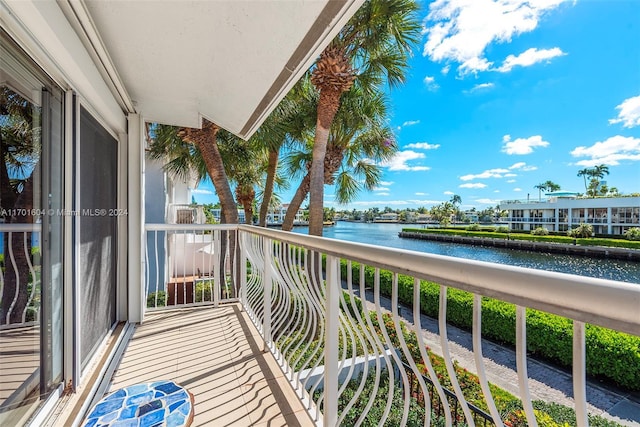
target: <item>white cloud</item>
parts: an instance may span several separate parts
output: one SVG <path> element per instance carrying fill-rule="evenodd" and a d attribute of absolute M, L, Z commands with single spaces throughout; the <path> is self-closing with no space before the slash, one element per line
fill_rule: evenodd
<path fill-rule="evenodd" d="M 510 170 L 530 171 L 534 171 L 538 169 L 536 166 L 528 165 L 524 162 L 518 162 L 509 167 Z M 515 174 L 507 174 L 504 176 L 518 176 Z"/>
<path fill-rule="evenodd" d="M 511 155 L 524 155 L 532 153 L 535 147 L 547 147 L 549 144 L 549 142 L 543 140 L 541 136 L 539 135 L 532 136 L 528 138 L 518 138 L 512 141 L 510 135 L 505 135 L 503 139 L 504 146 L 503 144 L 502 152 Z"/>
<path fill-rule="evenodd" d="M 519 192 L 523 190 L 521 188 L 517 188 L 517 187 L 512 190 L 515 192 Z"/>
<path fill-rule="evenodd" d="M 195 188 L 190 191 L 195 194 L 203 194 L 210 195 L 215 194 L 214 192 L 206 189 Z"/>
<path fill-rule="evenodd" d="M 417 143 L 412 143 L 405 146 L 404 148 L 409 148 L 427 150 L 438 149 L 440 146 L 440 144 L 430 144 L 426 142 L 419 142 Z"/>
<path fill-rule="evenodd" d="M 519 66 L 525 67 L 533 65 L 539 62 L 545 61 L 549 62 L 553 58 L 566 55 L 560 48 L 556 47 L 550 49 L 543 49 L 531 48 L 517 56 L 513 55 L 509 55 L 504 61 L 502 66 L 496 70 L 500 72 L 510 72 L 514 67 Z"/>
<path fill-rule="evenodd" d="M 384 186 L 386 187 L 390 186 L 395 183 L 392 181 L 380 181 L 379 184 L 380 186 Z"/>
<path fill-rule="evenodd" d="M 376 196 L 388 196 L 391 194 L 387 192 L 380 192 L 376 194 L 378 195 Z"/>
<path fill-rule="evenodd" d="M 430 11 L 424 23 L 424 32 L 428 38 L 422 54 L 434 61 L 454 61 L 461 64 L 458 69 L 460 74 L 472 73 L 489 69 L 492 64 L 484 56 L 485 49 L 493 42 L 510 42 L 513 36 L 532 31 L 538 26 L 540 17 L 545 13 L 557 7 L 564 0 L 541 0 L 537 1 L 523 0 L 437 0 L 430 4 Z"/>
<path fill-rule="evenodd" d="M 515 183 L 516 181 L 515 179 L 511 179 L 509 180 L 505 181 L 508 183 Z"/>
<path fill-rule="evenodd" d="M 437 91 L 435 90 L 439 89 L 439 85 L 435 81 L 435 77 L 431 76 L 427 76 L 424 78 L 424 82 L 428 90 L 433 91 Z"/>
<path fill-rule="evenodd" d="M 379 192 L 381 191 L 383 192 L 387 192 L 391 190 L 388 187 L 380 186 L 375 188 L 371 191 Z"/>
<path fill-rule="evenodd" d="M 633 161 L 640 161 L 640 138 L 631 137 L 627 137 L 616 135 L 601 142 L 597 142 L 590 147 L 580 146 L 571 151 L 572 157 L 588 157 L 588 159 L 578 161 L 576 165 L 589 167 L 600 164 L 611 165 L 618 165 L 620 161 L 626 160 Z"/>
<path fill-rule="evenodd" d="M 420 120 L 408 120 L 410 121 L 405 121 L 402 125 L 402 127 L 404 127 L 416 125 L 420 123 Z"/>
<path fill-rule="evenodd" d="M 384 167 L 388 167 L 392 171 L 426 171 L 430 169 L 430 167 L 424 166 L 411 166 L 407 164 L 407 162 L 418 159 L 422 159 L 426 157 L 424 153 L 420 153 L 408 150 L 397 152 L 394 157 L 386 161 L 379 164 Z"/>
<path fill-rule="evenodd" d="M 468 174 L 460 177 L 460 180 L 467 181 L 475 179 L 498 178 L 502 178 L 504 174 L 508 172 L 508 169 L 494 168 L 496 169 L 485 170 L 484 172 L 477 174 Z"/>
<path fill-rule="evenodd" d="M 417 196 L 426 196 L 427 194 L 428 193 L 419 192 L 415 192 L 417 193 L 413 193 Z"/>
<path fill-rule="evenodd" d="M 640 126 L 640 95 L 635 97 L 629 98 L 625 100 L 619 105 L 615 108 L 619 110 L 617 118 L 608 120 L 610 124 L 618 123 L 622 122 L 624 127 L 630 128 L 636 126 Z"/>
<path fill-rule="evenodd" d="M 494 190 L 494 193 L 500 193 L 500 190 Z"/>
<path fill-rule="evenodd" d="M 464 92 L 467 93 L 473 93 L 478 91 L 487 90 L 492 88 L 495 86 L 494 83 L 483 83 L 481 84 L 477 84 L 467 91 Z"/>
<path fill-rule="evenodd" d="M 450 65 L 448 64 L 446 65 L 441 69 L 441 73 L 444 75 L 447 75 L 450 70 Z"/>
<path fill-rule="evenodd" d="M 516 174 L 512 173 L 508 173 L 503 175 L 504 178 L 509 178 L 519 176 Z"/>
<path fill-rule="evenodd" d="M 455 193 L 451 191 L 445 191 L 444 194 L 447 195 L 454 195 Z"/>
<path fill-rule="evenodd" d="M 485 184 L 481 183 L 465 183 L 467 184 L 463 184 L 459 185 L 459 188 L 483 188 L 487 187 Z"/>

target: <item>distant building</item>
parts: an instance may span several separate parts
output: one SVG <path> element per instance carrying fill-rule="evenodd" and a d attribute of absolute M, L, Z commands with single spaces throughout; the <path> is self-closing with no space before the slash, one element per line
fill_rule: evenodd
<path fill-rule="evenodd" d="M 472 223 L 478 223 L 479 221 L 479 213 L 476 211 L 475 211 L 468 210 L 463 212 L 464 216 Z"/>
<path fill-rule="evenodd" d="M 274 208 L 270 208 L 267 213 L 267 225 L 281 225 L 284 221 L 289 205 L 290 204 L 283 204 Z M 294 219 L 294 224 L 308 224 L 304 219 L 304 210 L 299 209 Z M 239 223 L 245 223 L 245 213 L 243 209 L 238 209 Z M 211 212 L 218 223 L 220 220 L 220 209 L 213 209 Z"/>
<path fill-rule="evenodd" d="M 549 199 L 538 201 L 509 200 L 500 202 L 500 209 L 508 211 L 508 216 L 504 220 L 512 230 L 533 230 L 539 227 L 543 227 L 550 231 L 567 231 L 583 222 L 592 225 L 595 234 L 610 234 L 619 235 L 624 233 L 627 229 L 640 226 L 640 197 L 618 197 L 578 198 L 577 193 L 557 191 L 545 194 Z"/>
<path fill-rule="evenodd" d="M 388 212 L 390 213 L 384 213 L 377 217 L 372 221 L 376 222 L 398 222 L 398 214 L 393 212 Z"/>

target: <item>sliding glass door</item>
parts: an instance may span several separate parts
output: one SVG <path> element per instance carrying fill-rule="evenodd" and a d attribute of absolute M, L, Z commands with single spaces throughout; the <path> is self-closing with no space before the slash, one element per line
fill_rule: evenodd
<path fill-rule="evenodd" d="M 63 372 L 63 284 L 62 269 L 63 225 L 61 208 L 63 200 L 63 92 L 0 30 L 0 425 L 21 425 L 45 397 L 61 383 Z"/>

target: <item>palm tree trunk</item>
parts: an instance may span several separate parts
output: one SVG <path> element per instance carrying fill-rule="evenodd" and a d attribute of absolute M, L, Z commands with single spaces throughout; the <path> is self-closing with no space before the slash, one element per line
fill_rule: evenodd
<path fill-rule="evenodd" d="M 297 213 L 304 200 L 309 192 L 310 180 L 310 176 L 309 171 L 303 179 L 300 184 L 295 194 L 290 203 L 286 213 L 285 218 L 282 224 L 282 231 L 292 231 L 294 221 Z"/>
<path fill-rule="evenodd" d="M 331 124 L 340 105 L 340 99 L 342 92 L 328 87 L 321 90 L 317 111 L 317 120 L 316 127 L 310 172 L 310 192 L 309 215 L 309 235 L 322 236 L 323 228 L 323 212 L 324 180 L 324 163 Z"/>
<path fill-rule="evenodd" d="M 245 215 L 245 224 L 250 225 L 252 224 L 253 216 L 253 210 L 252 203 L 245 203 L 243 204 L 243 208 Z"/>
<path fill-rule="evenodd" d="M 309 192 L 310 184 L 310 172 L 307 173 L 300 184 L 287 210 L 282 226 L 282 231 L 289 231 L 292 229 L 294 220 L 297 213 L 304 200 Z M 344 155 L 344 149 L 333 144 L 329 143 L 325 156 L 324 167 L 324 184 L 333 184 L 334 180 L 334 175 L 340 166 Z"/>
<path fill-rule="evenodd" d="M 194 138 L 197 146 L 207 167 L 207 171 L 211 179 L 221 203 L 221 208 L 224 213 L 224 218 L 226 223 L 237 224 L 238 220 L 237 207 L 224 168 L 223 162 L 216 141 L 216 134 L 220 128 L 214 125 L 208 129 L 206 138 Z M 205 130 L 205 126 L 203 126 L 203 133 Z"/>
<path fill-rule="evenodd" d="M 238 224 L 238 216 L 236 204 L 224 169 L 224 165 L 217 144 L 216 137 L 219 127 L 210 122 L 203 120 L 203 125 L 202 130 L 190 129 L 184 129 L 185 139 L 189 140 L 197 146 L 207 167 L 207 171 L 211 179 L 221 203 L 221 223 Z M 239 284 L 235 273 L 234 262 L 237 244 L 236 239 L 236 234 L 232 232 L 229 236 L 229 241 L 230 269 L 232 273 L 232 285 L 237 294 L 237 287 Z M 225 285 L 225 258 L 226 250 L 225 243 L 227 239 L 227 232 L 221 232 L 222 247 L 221 260 L 221 275 L 218 279 L 221 287 Z"/>
<path fill-rule="evenodd" d="M 266 227 L 266 220 L 273 191 L 279 156 L 279 150 L 269 150 L 268 161 L 267 174 L 259 216 L 259 226 Z"/>

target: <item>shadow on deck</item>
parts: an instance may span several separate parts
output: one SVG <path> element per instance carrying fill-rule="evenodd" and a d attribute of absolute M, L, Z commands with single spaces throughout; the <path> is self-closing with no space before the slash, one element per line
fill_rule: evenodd
<path fill-rule="evenodd" d="M 217 308 L 207 307 L 193 308 L 148 315 L 144 323 L 137 327 L 111 383 L 110 391 L 134 384 L 165 379 L 175 381 L 189 390 L 195 396 L 195 415 L 193 426 L 311 426 L 312 422 L 271 354 L 262 352 L 262 339 L 238 304 L 231 304 Z"/>

